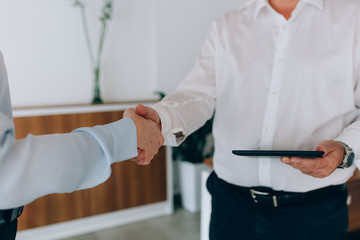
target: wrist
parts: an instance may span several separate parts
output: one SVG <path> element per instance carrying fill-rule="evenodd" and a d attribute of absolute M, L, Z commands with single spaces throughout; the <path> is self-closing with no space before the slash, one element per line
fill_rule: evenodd
<path fill-rule="evenodd" d="M 337 141 L 337 143 L 338 143 L 342 146 L 343 150 L 343 155 L 342 160 L 339 165 L 338 168 L 343 169 L 351 167 L 354 161 L 355 156 L 353 150 L 347 144 L 340 141 Z"/>

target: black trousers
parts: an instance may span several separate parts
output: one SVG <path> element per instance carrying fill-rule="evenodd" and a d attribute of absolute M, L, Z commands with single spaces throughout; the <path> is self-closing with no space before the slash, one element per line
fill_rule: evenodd
<path fill-rule="evenodd" d="M 228 183 L 218 178 L 215 172 L 212 172 L 207 181 L 207 187 L 212 197 L 212 209 L 209 233 L 211 240 L 340 240 L 345 238 L 348 226 L 348 210 L 346 202 L 347 196 L 347 188 L 340 192 L 329 197 L 308 202 L 276 207 L 255 203 L 251 197 L 247 197 L 237 191 L 237 186 Z"/>
<path fill-rule="evenodd" d="M 14 240 L 16 236 L 17 228 L 17 219 L 9 223 L 8 223 L 0 225 L 0 240 Z"/>

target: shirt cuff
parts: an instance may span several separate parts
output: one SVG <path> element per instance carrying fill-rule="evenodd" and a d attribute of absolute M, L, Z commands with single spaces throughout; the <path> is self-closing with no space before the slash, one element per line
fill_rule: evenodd
<path fill-rule="evenodd" d="M 133 158 L 138 155 L 137 150 L 137 140 L 136 127 L 134 123 L 131 118 L 124 118 L 120 120 L 109 124 L 92 127 L 80 128 L 73 131 L 76 132 L 83 132 L 88 134 L 94 138 L 97 143 L 100 147 L 109 165 L 115 162 L 121 161 Z"/>
<path fill-rule="evenodd" d="M 105 125 L 103 126 L 108 129 L 112 136 L 113 140 L 113 162 L 117 162 L 127 160 L 138 156 L 137 147 L 137 132 L 136 126 L 131 118 L 126 117 L 118 121 Z"/>
<path fill-rule="evenodd" d="M 170 131 L 170 124 L 171 119 L 162 103 L 158 103 L 152 106 L 152 107 L 159 115 L 161 122 L 161 126 L 162 134 L 165 140 L 165 144 L 166 142 L 168 137 L 172 135 Z"/>
<path fill-rule="evenodd" d="M 360 170 L 360 160 L 356 160 L 355 163 L 356 167 Z"/>
<path fill-rule="evenodd" d="M 333 140 L 338 141 L 345 143 L 347 145 L 354 151 L 355 155 L 355 160 L 360 158 L 360 153 L 358 148 L 356 146 L 358 145 L 354 144 L 359 140 L 355 139 L 354 139 L 350 136 L 344 134 L 344 135 L 339 136 L 339 137 Z"/>
<path fill-rule="evenodd" d="M 177 146 L 181 144 L 185 139 L 185 136 L 182 136 L 176 137 L 175 133 L 182 132 L 184 130 L 175 128 L 174 130 L 172 127 L 172 122 L 170 115 L 169 115 L 165 105 L 161 103 L 158 103 L 152 106 L 152 107 L 159 115 L 161 122 L 162 134 L 165 140 L 164 145 L 171 146 Z"/>

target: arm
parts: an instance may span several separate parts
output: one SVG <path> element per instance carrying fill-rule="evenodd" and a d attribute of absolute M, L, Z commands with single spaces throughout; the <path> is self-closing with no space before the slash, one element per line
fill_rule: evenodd
<path fill-rule="evenodd" d="M 358 115 L 354 114 L 354 118 L 348 126 L 346 126 L 337 138 L 332 140 L 326 140 L 322 142 L 317 146 L 316 150 L 322 151 L 326 152 L 322 158 L 311 159 L 301 158 L 282 158 L 282 162 L 283 162 L 301 171 L 306 174 L 319 178 L 323 178 L 332 174 L 338 167 L 342 163 L 344 154 L 344 148 L 338 141 L 345 143 L 352 148 L 355 154 L 355 159 L 360 159 L 360 36 L 358 36 L 354 53 L 354 69 L 357 69 L 354 73 L 354 107 Z"/>
<path fill-rule="evenodd" d="M 316 150 L 322 151 L 325 153 L 323 157 L 319 158 L 312 159 L 304 158 L 298 158 L 294 157 L 290 158 L 286 157 L 281 159 L 282 162 L 291 166 L 299 170 L 304 173 L 317 178 L 322 178 L 326 177 L 330 175 L 339 167 L 343 160 L 344 154 L 344 148 L 339 142 L 339 141 L 344 143 L 351 147 L 354 151 L 355 155 L 355 159 L 359 159 L 360 155 L 360 118 L 358 115 L 340 134 L 336 139 L 330 140 L 324 140 L 317 146 Z M 354 93 L 355 101 L 355 107 L 359 113 L 360 105 L 360 89 L 358 83 L 355 89 Z"/>
<path fill-rule="evenodd" d="M 12 208 L 27 204 L 39 197 L 53 193 L 63 193 L 93 187 L 105 181 L 111 173 L 111 163 L 133 158 L 138 155 L 137 146 L 146 152 L 159 147 L 161 138 L 161 133 L 156 127 L 138 119 L 125 118 L 119 121 L 110 124 L 88 128 L 80 128 L 69 134 L 63 134 L 36 136 L 28 135 L 25 139 L 15 140 L 6 70 L 0 53 L 0 183 L 0 209 Z"/>
<path fill-rule="evenodd" d="M 216 38 L 215 23 L 199 55 L 195 66 L 184 81 L 180 83 L 175 92 L 167 95 L 164 99 L 150 108 L 140 105 L 136 107 L 136 114 L 137 114 L 156 123 L 165 139 L 165 145 L 177 146 L 183 142 L 190 134 L 202 126 L 208 120 L 212 117 L 215 107 L 216 90 L 215 89 L 215 46 Z M 150 161 L 144 161 L 141 156 L 133 160 L 138 164 L 149 164 Z"/>
<path fill-rule="evenodd" d="M 161 125 L 161 129 L 167 145 L 177 146 L 190 134 L 205 124 L 205 122 L 213 116 L 216 103 L 216 69 L 215 65 L 216 59 L 216 47 L 217 37 L 215 24 L 214 24 L 199 54 L 195 65 L 184 81 L 179 84 L 175 92 L 169 94 L 158 103 L 152 106 Z M 144 116 L 143 112 L 137 108 L 137 113 Z"/>
<path fill-rule="evenodd" d="M 111 169 L 110 165 L 115 162 L 132 158 L 137 156 L 136 139 L 136 129 L 134 124 L 131 119 L 127 118 L 111 124 L 89 128 L 81 128 L 69 134 L 61 134 L 36 136 L 28 135 L 25 139 L 19 140 L 14 140 L 13 128 L 9 126 L 5 131 L 1 133 L 0 158 L 0 195 L 2 199 L 0 203 L 0 209 L 5 209 L 27 204 L 39 197 L 53 193 L 63 193 L 93 187 L 105 181 L 111 175 Z M 3 118 L 1 118 L 1 125 L 4 130 Z"/>

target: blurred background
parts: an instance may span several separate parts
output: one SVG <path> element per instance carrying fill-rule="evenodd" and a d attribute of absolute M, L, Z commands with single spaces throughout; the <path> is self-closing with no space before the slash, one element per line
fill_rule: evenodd
<path fill-rule="evenodd" d="M 134 0 L 130 1 L 120 0 L 115 0 L 113 18 L 109 23 L 107 35 L 105 41 L 102 61 L 101 84 L 101 90 L 104 101 L 111 102 L 154 99 L 154 91 L 159 90 L 170 93 L 175 87 L 186 75 L 191 68 L 208 32 L 212 20 L 224 12 L 242 5 L 247 0 Z M 73 6 L 73 0 L 21 0 L 9 1 L 1 0 L 0 15 L 0 49 L 4 56 L 8 71 L 13 107 L 88 103 L 92 96 L 92 72 L 84 37 L 79 8 Z M 100 25 L 98 19 L 103 0 L 85 0 L 90 34 L 94 49 L 97 45 Z"/>
<path fill-rule="evenodd" d="M 101 106 L 91 106 L 94 85 L 92 65 L 89 56 L 84 34 L 80 8 L 73 5 L 77 0 L 0 0 L 0 50 L 5 58 L 15 119 L 16 136 L 21 139 L 30 133 L 35 135 L 53 133 L 68 132 L 77 127 L 101 124 L 115 120 L 122 116 L 122 111 L 139 103 L 155 103 L 159 98 L 155 91 L 166 93 L 172 92 L 180 81 L 184 79 L 194 64 L 213 20 L 225 12 L 242 6 L 248 0 L 134 0 L 130 1 L 114 0 L 112 18 L 108 23 L 101 63 L 100 86 L 102 98 L 105 104 Z M 105 183 L 93 189 L 79 191 L 69 194 L 56 194 L 44 197 L 28 205 L 19 220 L 19 233 L 17 239 L 34 240 L 49 239 L 86 240 L 109 239 L 163 239 L 180 240 L 200 239 L 200 187 L 200 175 L 202 170 L 212 171 L 210 166 L 205 167 L 201 159 L 182 159 L 177 162 L 170 148 L 163 148 L 150 167 L 138 167 L 130 163 L 114 164 L 112 177 Z M 86 8 L 86 16 L 93 53 L 97 50 L 101 25 L 99 19 L 105 0 L 82 0 Z M 189 200 L 181 199 L 180 185 L 192 187 Z M 194 139 L 207 138 L 201 143 L 204 148 L 212 127 Z M 191 170 L 191 166 L 179 167 L 178 162 L 201 166 L 196 170 Z M 195 201 L 195 206 L 184 207 L 184 201 Z M 187 151 L 194 151 L 185 148 L 176 155 L 188 155 Z M 179 177 L 179 168 L 185 168 L 185 176 Z M 180 177 L 188 182 L 181 184 Z"/>
<path fill-rule="evenodd" d="M 139 103 L 153 104 L 160 98 L 155 92 L 171 93 L 186 76 L 194 64 L 213 20 L 227 11 L 241 7 L 249 0 L 114 0 L 112 19 L 108 23 L 101 64 L 100 88 L 104 105 L 96 107 L 90 105 L 93 95 L 93 74 L 85 39 L 80 9 L 74 6 L 74 0 L 0 0 L 0 48 L 7 67 L 12 101 L 18 138 L 25 137 L 27 133 L 38 134 L 68 132 L 77 127 L 101 124 L 120 119 L 123 110 Z M 128 240 L 146 239 L 167 240 L 206 240 L 210 210 L 210 199 L 203 184 L 211 170 L 211 155 L 199 160 L 183 157 L 195 155 L 195 150 L 202 156 L 204 149 L 211 148 L 211 128 L 207 127 L 193 136 L 192 141 L 201 142 L 200 149 L 194 150 L 192 142 L 173 152 L 171 148 L 163 148 L 151 166 L 141 168 L 130 163 L 114 164 L 112 177 L 104 184 L 93 189 L 80 191 L 70 194 L 62 194 L 47 196 L 28 205 L 19 220 L 18 240 L 46 240 L 50 239 L 77 240 L 123 239 Z M 95 52 L 99 42 L 100 23 L 99 18 L 104 0 L 84 0 L 90 37 Z M 350 203 L 350 231 L 360 230 L 360 173 L 348 184 L 351 194 Z M 190 197 L 184 198 L 183 186 L 192 187 Z M 350 239 L 360 239 L 358 233 Z"/>

